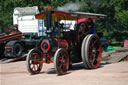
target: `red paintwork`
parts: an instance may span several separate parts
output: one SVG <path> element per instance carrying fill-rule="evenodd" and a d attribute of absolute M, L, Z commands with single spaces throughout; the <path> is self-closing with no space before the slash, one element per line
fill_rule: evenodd
<path fill-rule="evenodd" d="M 63 48 L 67 50 L 68 50 L 69 46 L 67 41 L 65 40 L 60 39 L 56 38 L 55 39 L 58 43 L 58 48 Z M 50 49 L 50 42 L 48 40 L 44 40 L 42 41 L 40 46 L 42 51 L 44 52 L 48 52 Z M 53 63 L 53 61 L 49 59 L 52 57 L 51 53 L 46 54 L 44 53 L 41 54 L 42 59 L 45 58 L 45 62 L 44 60 L 40 61 L 37 62 L 46 63 Z M 42 47 L 43 43 L 47 43 L 48 44 L 48 48 L 46 49 L 45 49 Z"/>
<path fill-rule="evenodd" d="M 124 47 L 128 47 L 128 40 L 125 40 L 124 43 Z"/>
<path fill-rule="evenodd" d="M 5 46 L 5 49 L 9 49 L 13 47 L 10 46 Z"/>
<path fill-rule="evenodd" d="M 56 38 L 55 38 L 59 44 L 59 48 L 63 48 L 67 50 L 68 50 L 69 46 L 67 41 L 65 40 L 60 39 Z"/>
<path fill-rule="evenodd" d="M 128 54 L 124 59 L 124 60 L 128 61 Z"/>
<path fill-rule="evenodd" d="M 0 42 L 4 42 L 9 41 L 14 39 L 18 39 L 17 38 L 22 36 L 22 33 L 20 32 L 16 32 L 8 35 L 6 33 L 5 35 L 0 37 Z"/>
<path fill-rule="evenodd" d="M 47 52 L 49 51 L 50 47 L 50 42 L 48 40 L 44 40 L 42 41 L 40 46 L 42 51 Z M 45 49 L 42 47 L 43 43 L 47 43 L 48 44 L 48 48 L 46 49 Z"/>
<path fill-rule="evenodd" d="M 60 73 L 62 74 L 66 74 L 65 73 L 69 68 L 69 56 L 63 51 L 61 51 L 57 56 L 57 68 L 58 68 Z M 65 61 L 65 62 L 64 63 L 64 61 Z"/>
<path fill-rule="evenodd" d="M 30 63 L 30 66 L 33 66 L 31 68 L 33 72 L 38 73 L 41 71 L 43 64 L 38 62 L 37 61 L 41 60 L 39 59 L 40 57 L 38 53 L 34 52 L 33 51 L 31 58 L 30 59 L 32 60 L 29 60 L 33 63 Z"/>
<path fill-rule="evenodd" d="M 77 24 L 78 24 L 82 22 L 88 21 L 88 18 L 81 18 L 83 19 L 79 19 L 79 20 L 74 23 Z"/>
<path fill-rule="evenodd" d="M 78 19 L 75 23 L 76 24 L 80 24 L 82 22 L 87 22 L 88 20 L 88 18 L 80 18 L 82 19 Z M 93 21 L 95 24 L 95 19 L 91 18 Z"/>
<path fill-rule="evenodd" d="M 102 48 L 100 44 L 100 40 L 99 39 L 97 39 L 95 37 L 91 40 L 91 42 L 89 42 L 91 44 L 88 46 L 88 58 L 89 58 L 89 61 L 91 64 L 92 67 L 96 68 L 99 67 L 102 58 Z M 99 52 L 99 54 L 97 55 L 97 54 L 93 54 L 93 49 L 96 48 L 95 50 L 96 50 L 96 52 Z M 92 61 L 92 59 L 95 59 L 95 61 L 93 60 L 93 62 L 91 62 Z M 94 64 L 95 61 L 97 62 Z M 90 46 L 93 45 L 93 46 Z M 99 46 L 99 47 L 96 47 Z M 93 39 L 95 39 L 93 40 Z M 98 45 L 99 44 L 99 45 Z"/>
<path fill-rule="evenodd" d="M 49 62 L 45 61 L 37 61 L 35 62 L 44 63 L 53 63 L 53 61 L 51 59 Z"/>
<path fill-rule="evenodd" d="M 52 15 L 53 14 L 60 15 L 68 16 L 69 14 L 70 13 L 59 11 L 53 11 Z M 46 15 L 46 13 L 44 12 L 38 14 L 36 14 L 35 17 L 38 18 L 38 17 Z"/>
<path fill-rule="evenodd" d="M 43 52 L 41 58 L 42 56 L 42 60 L 44 57 L 45 60 L 40 61 L 43 63 L 47 63 L 48 64 L 54 62 L 51 60 L 51 56 L 52 57 L 50 53 L 48 54 L 43 54 Z"/>

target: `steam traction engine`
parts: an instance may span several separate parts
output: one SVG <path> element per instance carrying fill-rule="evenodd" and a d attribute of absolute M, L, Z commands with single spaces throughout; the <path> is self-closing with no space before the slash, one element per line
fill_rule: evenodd
<path fill-rule="evenodd" d="M 73 62 L 74 63 L 75 63 L 83 61 L 84 65 L 86 69 L 92 69 L 97 68 L 99 67 L 102 55 L 102 49 L 100 41 L 98 37 L 94 34 L 90 34 L 91 32 L 91 28 L 88 21 L 87 21 L 91 16 L 91 19 L 102 18 L 106 17 L 105 15 L 97 14 L 79 13 L 70 13 L 59 11 L 51 11 L 51 9 L 50 7 L 46 7 L 46 11 L 36 15 L 36 18 L 39 19 L 45 19 L 46 21 L 47 30 L 46 31 L 46 36 L 42 36 L 44 37 L 38 41 L 36 48 L 30 50 L 27 56 L 26 62 L 28 71 L 32 74 L 36 74 L 40 72 L 44 63 L 54 63 L 54 66 L 56 71 L 58 75 L 62 75 L 66 73 Z M 63 24 L 59 24 L 60 19 L 61 20 L 76 20 L 76 25 L 74 29 L 75 30 L 66 31 L 68 30 L 64 28 Z M 81 20 L 80 22 L 80 19 L 85 18 L 85 16 L 87 20 L 83 21 Z"/>

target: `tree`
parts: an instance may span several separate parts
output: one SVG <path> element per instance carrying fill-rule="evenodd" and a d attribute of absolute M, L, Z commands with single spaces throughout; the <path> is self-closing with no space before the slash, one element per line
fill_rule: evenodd
<path fill-rule="evenodd" d="M 70 0 L 63 0 L 63 2 L 59 0 L 51 0 L 53 1 L 49 0 L 0 0 L 0 23 L 1 21 L 0 25 L 0 29 L 1 27 L 3 31 L 4 28 L 6 28 L 12 25 L 13 16 L 12 18 L 14 8 L 19 7 L 24 7 L 31 6 L 29 7 L 34 6 L 38 6 L 39 10 L 42 11 L 44 10 L 43 7 L 44 6 L 48 5 L 55 6 L 54 10 L 57 6 L 62 5 L 63 5 L 69 1 Z"/>
<path fill-rule="evenodd" d="M 128 37 L 127 34 L 128 36 L 127 26 L 128 28 L 128 22 L 127 24 L 128 20 L 128 15 L 127 17 L 128 13 L 128 7 L 127 9 L 128 4 L 128 0 L 102 0 L 102 4 L 100 6 L 99 12 L 101 12 L 107 15 L 108 16 L 105 27 L 103 27 L 107 30 L 108 34 L 107 32 L 108 37 L 112 38 L 110 39 L 114 38 L 113 39 L 121 41 L 122 40 Z"/>
<path fill-rule="evenodd" d="M 97 25 L 97 31 L 104 32 L 107 37 L 116 40 L 121 40 L 127 38 L 128 33 L 127 29 L 128 25 L 128 6 L 128 0 L 62 0 L 64 1 L 60 0 L 0 0 L 0 28 L 4 28 L 3 29 L 12 25 L 12 17 L 14 8 L 19 7 L 36 6 L 38 6 L 39 10 L 42 11 L 44 10 L 43 7 L 44 6 L 50 5 L 54 7 L 53 10 L 57 10 L 55 9 L 59 6 L 62 6 L 67 3 L 74 2 L 79 2 L 81 4 L 82 8 L 80 11 L 86 12 L 99 13 L 107 15 L 107 18 L 105 22 L 105 20 L 101 20 Z"/>

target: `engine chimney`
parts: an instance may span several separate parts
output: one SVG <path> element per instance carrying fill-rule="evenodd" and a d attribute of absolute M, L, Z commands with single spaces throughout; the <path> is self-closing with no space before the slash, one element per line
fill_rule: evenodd
<path fill-rule="evenodd" d="M 44 9 L 45 7 L 46 17 L 46 23 L 47 29 L 48 31 L 51 27 L 52 16 L 51 12 L 52 13 L 51 11 L 52 7 L 50 6 L 45 6 Z"/>

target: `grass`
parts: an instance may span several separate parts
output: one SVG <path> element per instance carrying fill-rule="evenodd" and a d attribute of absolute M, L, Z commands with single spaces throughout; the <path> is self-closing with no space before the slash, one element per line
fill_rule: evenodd
<path fill-rule="evenodd" d="M 122 48 L 121 47 L 121 46 L 111 46 L 116 49 Z"/>
<path fill-rule="evenodd" d="M 128 62 L 127 60 L 123 60 L 120 62 Z"/>

